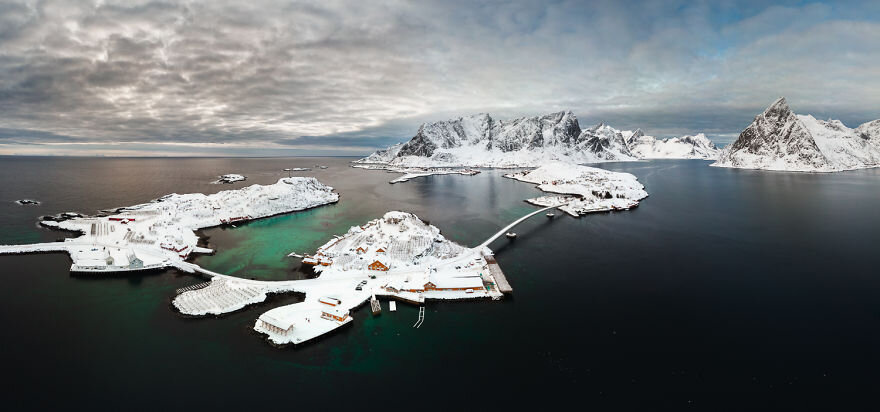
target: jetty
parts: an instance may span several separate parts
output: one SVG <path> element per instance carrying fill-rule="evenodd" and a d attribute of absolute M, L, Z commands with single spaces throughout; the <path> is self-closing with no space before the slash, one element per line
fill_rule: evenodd
<path fill-rule="evenodd" d="M 513 290 L 506 277 L 495 259 L 493 255 L 491 255 L 484 253 L 483 255 L 488 265 L 489 270 L 492 277 L 495 281 L 496 286 L 500 292 L 505 293 L 512 293 Z"/>

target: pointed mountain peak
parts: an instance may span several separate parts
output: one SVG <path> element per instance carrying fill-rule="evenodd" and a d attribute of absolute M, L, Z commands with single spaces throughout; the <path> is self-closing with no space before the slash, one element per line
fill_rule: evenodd
<path fill-rule="evenodd" d="M 780 97 L 765 110 L 763 114 L 770 114 L 775 113 L 779 114 L 783 113 L 792 112 L 788 105 L 785 97 Z"/>
<path fill-rule="evenodd" d="M 644 136 L 644 132 L 639 128 L 635 131 L 634 131 L 631 138 L 635 139 L 636 138 Z"/>

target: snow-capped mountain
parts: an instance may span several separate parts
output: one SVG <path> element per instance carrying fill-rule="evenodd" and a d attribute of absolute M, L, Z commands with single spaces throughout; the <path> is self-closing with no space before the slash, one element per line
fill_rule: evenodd
<path fill-rule="evenodd" d="M 724 149 L 719 158 L 712 166 L 787 171 L 820 172 L 830 172 L 875 167 L 880 166 L 880 119 L 862 125 L 855 129 L 850 129 L 838 120 L 821 121 L 810 115 L 796 115 L 789 107 L 784 98 L 779 98 L 762 113 L 755 117 L 754 121 L 743 131 L 735 142 Z"/>
<path fill-rule="evenodd" d="M 630 136 L 627 140 L 627 144 L 633 154 L 640 159 L 716 159 L 720 150 L 702 133 L 693 136 L 689 135 L 679 137 L 664 139 L 657 139 L 652 136 L 644 135 L 639 129 Z"/>
<path fill-rule="evenodd" d="M 639 130 L 635 132 L 618 130 L 603 123 L 582 130 L 575 115 L 570 110 L 545 115 L 502 121 L 494 120 L 489 114 L 479 114 L 451 120 L 423 124 L 411 140 L 380 150 L 356 162 L 385 164 L 395 167 L 536 167 L 549 161 L 565 161 L 571 163 L 593 163 L 613 161 L 633 161 L 642 158 L 714 158 L 716 148 L 702 135 L 660 140 L 645 135 Z"/>

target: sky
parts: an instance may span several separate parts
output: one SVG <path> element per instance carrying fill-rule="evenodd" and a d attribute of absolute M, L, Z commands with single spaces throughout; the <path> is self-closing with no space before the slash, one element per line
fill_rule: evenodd
<path fill-rule="evenodd" d="M 795 112 L 838 119 L 851 127 L 880 117 L 880 1 L 813 2 L 809 1 L 494 1 L 223 1 L 33 1 L 1 0 L 0 5 L 0 155 L 147 156 L 251 156 L 360 155 L 413 137 L 421 123 L 486 112 L 498 120 L 572 110 L 584 128 L 601 121 L 620 129 L 640 129 L 662 138 L 702 132 L 719 143 L 729 142 L 778 96 L 785 96 Z"/>

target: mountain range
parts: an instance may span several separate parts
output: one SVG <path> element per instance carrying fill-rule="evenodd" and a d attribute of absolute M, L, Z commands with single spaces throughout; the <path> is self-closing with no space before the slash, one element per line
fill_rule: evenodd
<path fill-rule="evenodd" d="M 581 128 L 575 115 L 570 110 L 541 116 L 527 117 L 510 120 L 495 120 L 488 114 L 478 114 L 445 121 L 424 123 L 410 140 L 375 152 L 356 162 L 386 164 L 403 167 L 444 167 L 459 166 L 482 167 L 535 167 L 547 162 L 560 160 L 575 163 L 592 163 L 616 161 L 632 161 L 648 158 L 680 158 L 715 159 L 718 151 L 714 144 L 702 134 L 661 140 L 644 134 L 641 130 L 622 131 L 602 123 L 585 129 Z"/>

